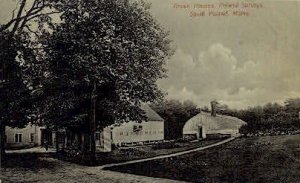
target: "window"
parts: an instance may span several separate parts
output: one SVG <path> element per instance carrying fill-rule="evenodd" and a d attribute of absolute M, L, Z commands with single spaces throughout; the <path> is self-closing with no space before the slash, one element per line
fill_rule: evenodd
<path fill-rule="evenodd" d="M 57 142 L 63 144 L 65 142 L 65 138 L 64 134 L 60 133 L 58 134 L 57 135 Z"/>
<path fill-rule="evenodd" d="M 15 143 L 21 143 L 22 141 L 22 134 L 18 133 L 19 134 L 15 134 Z"/>
<path fill-rule="evenodd" d="M 96 132 L 95 136 L 95 140 L 100 140 L 100 132 Z"/>
<path fill-rule="evenodd" d="M 123 134 L 123 132 L 120 132 L 120 136 L 124 135 Z"/>
<path fill-rule="evenodd" d="M 34 142 L 34 133 L 31 133 L 30 136 L 30 142 Z"/>
<path fill-rule="evenodd" d="M 133 132 L 138 132 L 142 130 L 142 125 L 136 126 L 138 125 L 134 125 L 133 128 Z"/>

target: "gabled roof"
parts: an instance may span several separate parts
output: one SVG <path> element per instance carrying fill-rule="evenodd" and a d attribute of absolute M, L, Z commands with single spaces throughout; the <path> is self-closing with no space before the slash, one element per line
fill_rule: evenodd
<path fill-rule="evenodd" d="M 155 112 L 148 104 L 144 103 L 142 103 L 140 109 L 142 109 L 145 113 L 147 120 L 145 121 L 153 121 L 160 122 L 164 122 L 164 119 Z M 110 125 L 105 128 L 110 127 L 114 127 L 126 124 L 127 123 L 117 124 L 115 124 L 117 123 Z"/>
<path fill-rule="evenodd" d="M 164 119 L 155 112 L 148 104 L 142 103 L 141 105 L 141 109 L 146 113 L 147 121 L 164 121 Z"/>

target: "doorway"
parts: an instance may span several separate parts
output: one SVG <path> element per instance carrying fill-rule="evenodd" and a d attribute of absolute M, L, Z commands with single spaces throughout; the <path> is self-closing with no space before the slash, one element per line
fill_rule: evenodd
<path fill-rule="evenodd" d="M 198 126 L 198 131 L 199 137 L 197 138 L 201 139 L 204 138 L 203 135 L 203 131 L 202 126 Z"/>
<path fill-rule="evenodd" d="M 48 146 L 53 146 L 52 133 L 52 131 L 48 129 L 41 129 L 41 145 L 44 146 L 44 144 L 47 140 L 48 143 Z"/>

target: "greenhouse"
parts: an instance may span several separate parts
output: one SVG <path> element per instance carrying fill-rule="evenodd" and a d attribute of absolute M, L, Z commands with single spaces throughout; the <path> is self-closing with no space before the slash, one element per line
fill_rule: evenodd
<path fill-rule="evenodd" d="M 209 135 L 218 134 L 229 135 L 231 136 L 236 135 L 239 133 L 239 129 L 245 122 L 235 117 L 220 115 L 212 116 L 211 114 L 204 112 L 202 112 L 187 121 L 183 128 L 183 135 L 184 139 L 200 139 L 205 138 Z"/>

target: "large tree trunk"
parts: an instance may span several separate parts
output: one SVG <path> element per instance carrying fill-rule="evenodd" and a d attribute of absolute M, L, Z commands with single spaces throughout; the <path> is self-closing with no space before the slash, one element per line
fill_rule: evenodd
<path fill-rule="evenodd" d="M 90 134 L 90 155 L 91 163 L 95 163 L 96 159 L 96 153 L 95 138 L 95 133 L 96 132 Z"/>
<path fill-rule="evenodd" d="M 90 120 L 86 122 L 88 128 L 83 132 L 83 150 L 82 148 L 83 156 L 83 160 L 85 164 L 94 164 L 96 161 L 96 152 L 95 137 L 96 125 L 95 127 L 96 113 L 96 84 L 94 81 L 93 87 L 91 93 L 91 102 L 90 104 L 91 106 L 89 114 L 90 116 Z"/>
<path fill-rule="evenodd" d="M 5 124 L 2 122 L 0 122 L 1 123 L 0 126 L 0 149 L 1 147 L 0 152 L 1 150 L 0 155 L 0 162 L 4 161 L 5 157 Z"/>
<path fill-rule="evenodd" d="M 56 124 L 55 129 L 55 141 L 56 153 L 60 152 L 59 151 L 58 137 L 58 129 Z"/>
<path fill-rule="evenodd" d="M 84 132 L 82 135 L 83 139 L 83 147 L 82 151 L 83 155 L 83 159 L 82 159 L 85 164 L 90 164 L 91 162 L 91 156 L 90 149 L 91 145 L 90 142 L 91 144 L 90 139 L 91 141 L 90 136 L 90 134 L 88 132 Z"/>
<path fill-rule="evenodd" d="M 96 115 L 96 84 L 94 81 L 94 84 L 91 97 L 91 115 L 90 132 L 90 157 L 91 163 L 95 163 L 96 159 L 96 153 L 95 136 L 95 131 Z"/>

